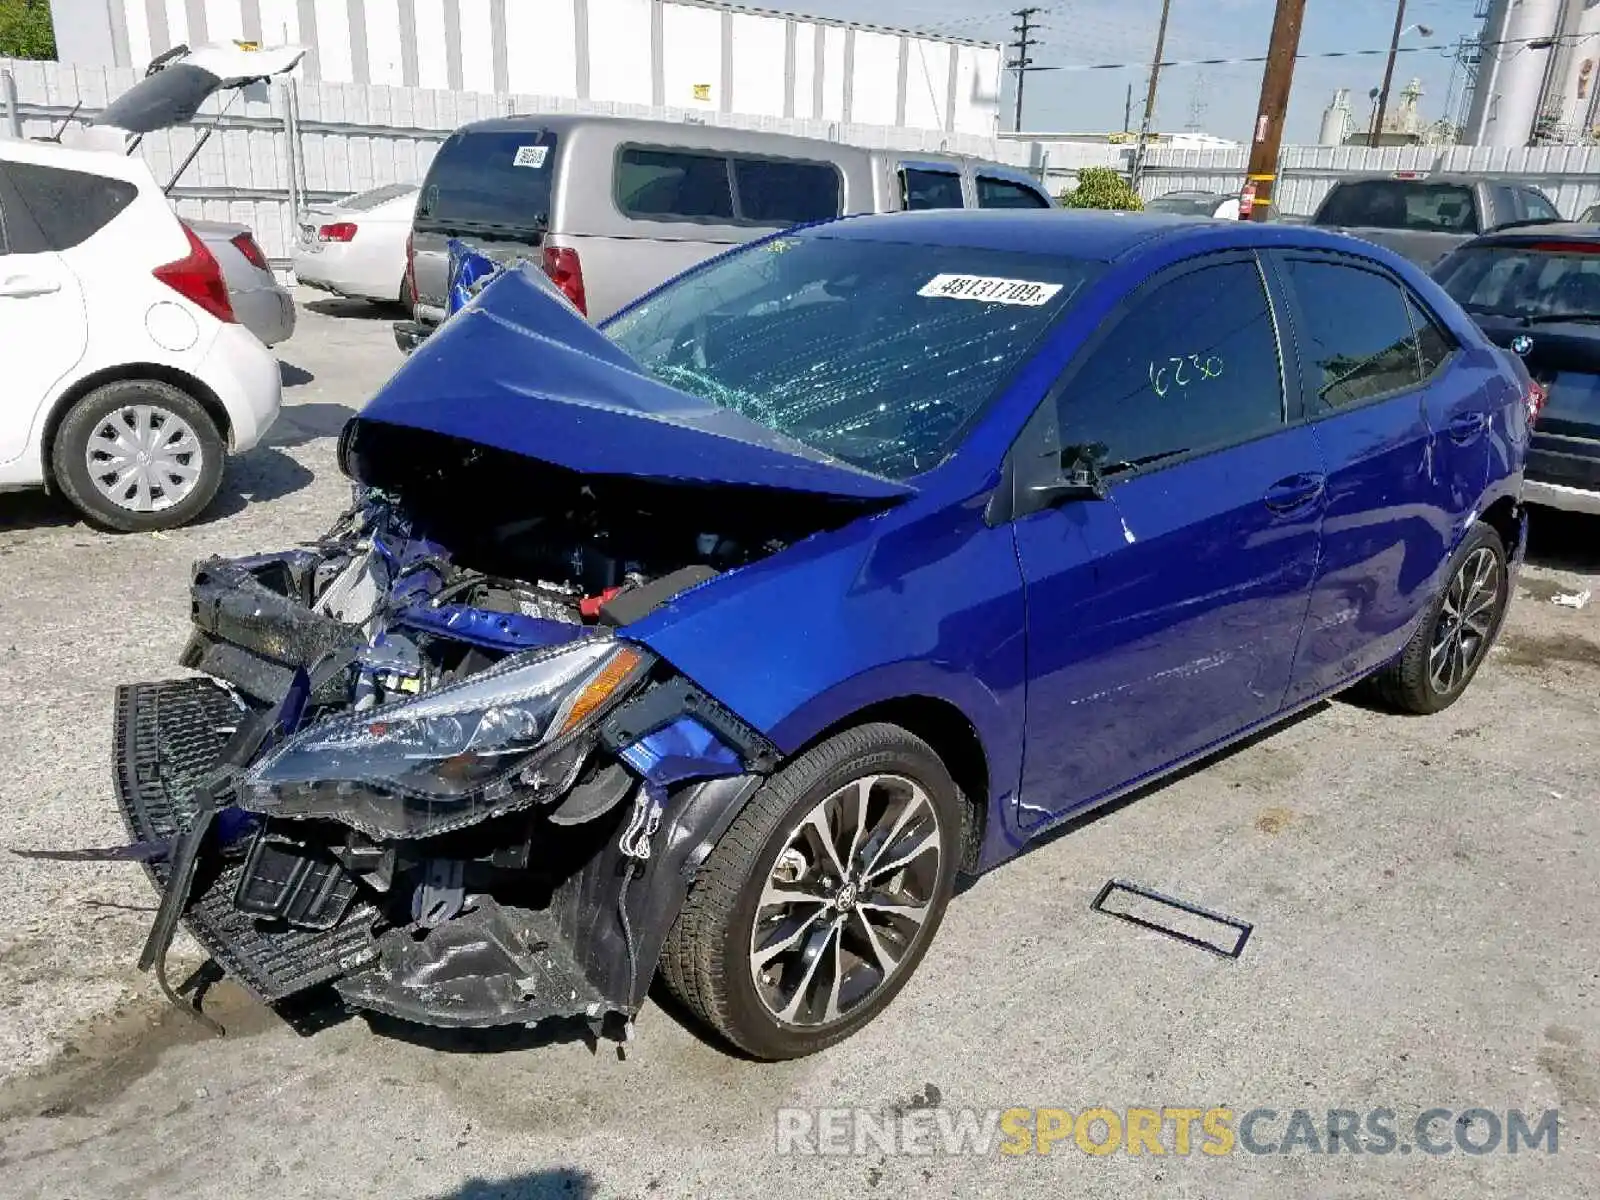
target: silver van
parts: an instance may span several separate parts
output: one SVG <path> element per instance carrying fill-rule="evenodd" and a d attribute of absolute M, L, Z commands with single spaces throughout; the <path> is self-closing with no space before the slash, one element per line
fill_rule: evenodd
<path fill-rule="evenodd" d="M 1047 208 L 1054 203 L 1034 178 L 1019 169 L 958 156 L 859 148 L 829 141 L 695 124 L 580 115 L 529 115 L 471 123 L 454 132 L 435 156 L 419 196 L 407 255 L 416 320 L 396 325 L 396 342 L 408 351 L 446 316 L 449 238 L 461 238 L 495 259 L 536 258 L 559 288 L 595 323 L 604 320 L 627 302 L 717 252 L 788 226 L 850 214 L 938 208 Z"/>

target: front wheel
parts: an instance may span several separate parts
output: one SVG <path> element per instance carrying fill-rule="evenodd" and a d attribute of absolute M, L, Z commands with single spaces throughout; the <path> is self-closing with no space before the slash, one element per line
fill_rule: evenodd
<path fill-rule="evenodd" d="M 847 1038 L 885 1009 L 919 964 L 942 918 L 953 888 L 964 835 L 964 802 L 943 763 L 928 745 L 897 725 L 871 724 L 843 732 L 805 752 L 766 783 L 719 841 L 680 912 L 663 952 L 662 973 L 671 991 L 706 1025 L 752 1056 L 773 1061 L 810 1054 Z"/>
<path fill-rule="evenodd" d="M 1495 529 L 1481 522 L 1474 525 L 1452 559 L 1445 588 L 1432 605 L 1400 657 L 1374 677 L 1373 684 L 1378 696 L 1391 707 L 1404 713 L 1429 714 L 1440 712 L 1459 699 L 1487 656 L 1507 611 L 1510 590 L 1505 546 Z"/>
<path fill-rule="evenodd" d="M 225 446 L 215 421 L 193 397 L 169 384 L 148 380 L 126 380 L 106 384 L 78 400 L 61 423 L 51 448 L 54 479 L 65 497 L 95 525 L 121 532 L 143 532 L 177 527 L 193 519 L 210 503 L 220 486 Z"/>

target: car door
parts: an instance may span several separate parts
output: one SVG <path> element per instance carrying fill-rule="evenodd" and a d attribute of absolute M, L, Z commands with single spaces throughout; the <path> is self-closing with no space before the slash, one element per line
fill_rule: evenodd
<path fill-rule="evenodd" d="M 938 163 L 901 163 L 898 170 L 900 189 L 900 210 L 915 211 L 934 209 L 957 209 L 965 207 L 966 203 L 961 172 L 956 165 Z"/>
<path fill-rule="evenodd" d="M 1037 187 L 1020 181 L 980 171 L 975 176 L 977 207 L 982 208 L 1035 209 L 1052 207 L 1049 200 Z"/>
<path fill-rule="evenodd" d="M 1458 347 L 1396 277 L 1372 261 L 1353 256 L 1285 250 L 1272 258 L 1284 284 L 1308 417 L 1330 471 L 1320 565 L 1289 695 L 1290 704 L 1324 693 L 1390 659 L 1404 644 L 1416 620 L 1433 595 L 1439 571 L 1486 486 L 1489 460 L 1485 412 L 1492 406 L 1487 375 L 1451 371 Z"/>
<path fill-rule="evenodd" d="M 1254 256 L 1233 254 L 1196 259 L 1138 288 L 1069 369 L 1012 451 L 1018 506 L 1014 533 L 1027 599 L 1028 678 L 1025 759 L 1017 822 L 1024 827 L 1049 820 L 1123 788 L 1279 712 L 1287 688 L 1316 565 L 1323 494 L 1323 465 L 1310 429 L 1290 421 L 1299 401 L 1286 381 L 1273 306 Z M 1029 501 L 1041 482 L 1092 444 L 1104 448 L 1106 495 L 1043 508 Z"/>
<path fill-rule="evenodd" d="M 22 201 L 10 173 L 27 173 L 31 179 L 43 174 L 47 183 L 68 185 L 82 173 L 53 170 L 28 164 L 0 162 L 0 362 L 3 366 L 4 387 L 0 389 L 0 463 L 13 461 L 28 451 L 31 432 L 40 409 L 82 357 L 87 347 L 87 331 L 79 282 L 59 252 L 52 248 Z M 70 187 L 56 190 L 66 204 L 70 199 Z"/>

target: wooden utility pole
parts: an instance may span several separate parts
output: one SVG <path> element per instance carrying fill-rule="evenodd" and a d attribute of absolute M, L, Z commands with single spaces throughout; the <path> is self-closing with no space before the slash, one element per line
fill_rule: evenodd
<path fill-rule="evenodd" d="M 1398 0 L 1392 38 L 1381 88 L 1377 101 L 1374 123 L 1369 135 L 1369 147 L 1375 148 L 1381 146 L 1381 139 L 1400 41 L 1404 28 L 1406 0 Z"/>
<path fill-rule="evenodd" d="M 1143 170 L 1147 141 L 1151 131 L 1171 5 L 1171 0 L 1163 0 L 1149 79 L 1145 106 L 1140 131 L 1135 149 L 1131 173 L 1131 185 L 1137 190 Z"/>
<path fill-rule="evenodd" d="M 1026 74 L 1032 67 L 1032 59 L 1027 55 L 1031 47 L 1038 44 L 1038 39 L 1032 35 L 1038 27 L 1031 19 L 1045 10 L 1031 5 L 1010 13 L 1019 19 L 1019 24 L 1013 28 L 1018 37 L 1015 44 L 1016 58 L 1005 65 L 1016 72 L 1016 87 L 1014 117 L 1014 131 L 1021 131 L 1024 87 Z"/>
<path fill-rule="evenodd" d="M 1278 0 L 1264 73 L 1257 118 L 1253 131 L 1246 186 L 1255 185 L 1254 207 L 1247 219 L 1262 221 L 1268 220 L 1274 196 L 1278 158 L 1284 122 L 1299 44 L 1306 0 Z"/>

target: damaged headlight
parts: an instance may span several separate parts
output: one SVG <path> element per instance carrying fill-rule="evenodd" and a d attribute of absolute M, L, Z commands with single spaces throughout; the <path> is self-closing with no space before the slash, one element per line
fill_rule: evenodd
<path fill-rule="evenodd" d="M 443 833 L 565 792 L 590 749 L 595 717 L 623 696 L 650 666 L 646 652 L 607 638 L 592 638 L 557 649 L 513 655 L 485 672 L 419 697 L 319 723 L 284 742 L 247 773 L 240 790 L 243 808 L 272 817 L 336 819 L 376 838 L 416 838 Z"/>

